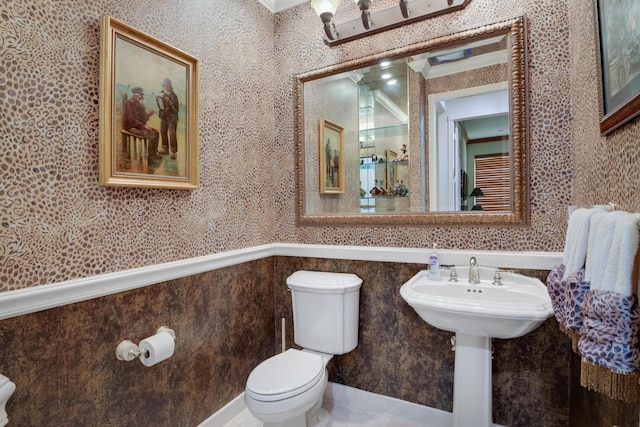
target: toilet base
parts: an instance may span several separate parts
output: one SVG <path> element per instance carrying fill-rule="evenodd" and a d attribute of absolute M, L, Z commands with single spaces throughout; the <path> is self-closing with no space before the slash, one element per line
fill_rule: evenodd
<path fill-rule="evenodd" d="M 264 422 L 263 420 L 263 427 L 325 427 L 328 423 L 330 415 L 328 411 L 321 407 L 323 400 L 323 396 L 321 396 L 312 407 L 304 413 L 285 421 L 279 421 L 274 423 Z"/>
<path fill-rule="evenodd" d="M 270 423 L 263 422 L 263 427 L 324 427 L 328 424 L 330 415 L 326 409 L 320 407 L 314 411 L 310 411 L 309 413 L 300 415 L 284 422 Z"/>
<path fill-rule="evenodd" d="M 306 418 L 304 413 L 284 422 L 272 423 L 263 422 L 263 427 L 306 427 Z"/>
<path fill-rule="evenodd" d="M 307 423 L 307 427 L 324 427 L 328 424 L 329 418 L 329 413 L 326 409 L 319 407 L 315 412 L 311 412 L 306 418 Z"/>
<path fill-rule="evenodd" d="M 268 402 L 254 400 L 250 395 L 245 392 L 245 402 L 249 410 L 254 417 L 263 422 L 263 427 L 324 427 L 328 419 L 328 413 L 321 407 L 323 402 L 323 394 L 328 382 L 328 372 L 324 367 L 320 381 L 304 393 L 285 400 Z"/>

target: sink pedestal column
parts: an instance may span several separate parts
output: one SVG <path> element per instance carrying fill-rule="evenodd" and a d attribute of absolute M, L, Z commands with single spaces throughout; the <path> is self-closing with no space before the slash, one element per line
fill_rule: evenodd
<path fill-rule="evenodd" d="M 491 338 L 469 335 L 456 332 L 454 378 L 453 415 L 453 427 L 492 427 L 492 369 Z"/>

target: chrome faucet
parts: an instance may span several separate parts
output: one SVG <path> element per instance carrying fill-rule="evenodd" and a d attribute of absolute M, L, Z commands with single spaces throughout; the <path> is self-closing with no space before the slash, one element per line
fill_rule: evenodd
<path fill-rule="evenodd" d="M 468 282 L 471 284 L 480 284 L 479 272 L 477 262 L 475 257 L 471 257 L 470 260 L 469 274 L 469 278 Z"/>

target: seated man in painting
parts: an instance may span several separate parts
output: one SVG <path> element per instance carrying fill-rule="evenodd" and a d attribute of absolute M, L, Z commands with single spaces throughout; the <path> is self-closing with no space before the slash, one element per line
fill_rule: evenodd
<path fill-rule="evenodd" d="M 142 88 L 135 86 L 132 90 L 133 95 L 125 104 L 124 120 L 123 125 L 124 129 L 129 132 L 142 137 L 148 138 L 148 164 L 159 163 L 162 158 L 157 153 L 159 136 L 159 132 L 151 127 L 147 123 L 150 116 L 154 114 L 154 110 L 147 110 L 144 103 L 144 92 Z"/>

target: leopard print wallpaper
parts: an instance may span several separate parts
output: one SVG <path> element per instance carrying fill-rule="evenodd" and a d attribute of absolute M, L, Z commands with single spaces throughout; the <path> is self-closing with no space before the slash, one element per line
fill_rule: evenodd
<path fill-rule="evenodd" d="M 256 0 L 237 1 L 232 8 L 225 0 L 134 1 L 30 0 L 0 2 L 0 127 L 3 154 L 0 159 L 0 292 L 140 267 L 273 242 L 275 202 L 273 191 L 273 73 L 274 68 L 272 14 Z M 199 134 L 200 188 L 195 191 L 102 187 L 98 185 L 99 54 L 99 20 L 105 13 L 133 27 L 200 59 Z"/>
<path fill-rule="evenodd" d="M 129 269 L 273 242 L 419 247 L 430 246 L 435 239 L 442 248 L 561 251 L 572 180 L 570 157 L 571 119 L 567 3 L 541 0 L 473 0 L 465 10 L 330 48 L 323 44 L 320 21 L 307 3 L 273 15 L 256 0 L 242 0 L 229 7 L 224 0 L 179 0 L 164 4 L 151 0 L 127 1 L 31 0 L 22 2 L 0 2 L 0 108 L 3 155 L 0 159 L 1 228 L 0 292 Z M 510 228 L 399 227 L 382 232 L 372 227 L 298 227 L 295 216 L 294 131 L 294 75 L 309 70 L 523 13 L 527 15 L 530 26 L 530 80 L 531 226 Z M 99 18 L 105 13 L 200 59 L 199 130 L 200 188 L 194 191 L 99 187 L 98 172 Z M 357 8 L 344 1 L 336 16 L 345 20 L 357 17 Z M 392 0 L 380 0 L 380 8 L 394 4 Z"/>

